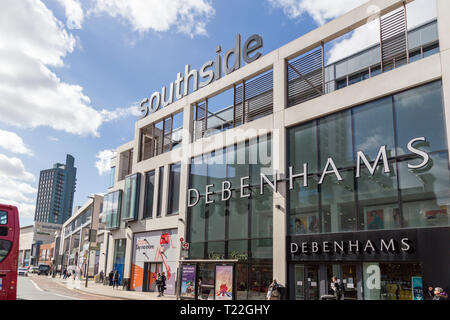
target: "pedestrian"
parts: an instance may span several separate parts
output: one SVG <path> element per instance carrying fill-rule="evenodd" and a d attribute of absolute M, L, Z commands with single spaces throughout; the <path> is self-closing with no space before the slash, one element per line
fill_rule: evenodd
<path fill-rule="evenodd" d="M 119 272 L 116 269 L 113 276 L 113 290 L 115 286 L 117 288 L 118 288 L 120 276 Z"/>
<path fill-rule="evenodd" d="M 166 288 L 166 277 L 164 272 L 161 272 L 160 276 L 159 280 L 160 279 L 159 293 L 158 297 L 163 296 Z"/>
<path fill-rule="evenodd" d="M 336 276 L 333 276 L 331 279 L 331 284 L 330 284 L 332 291 L 333 289 L 334 296 L 336 300 L 342 300 L 342 293 L 343 289 L 341 284 L 339 283 L 341 282 L 337 280 Z"/>
<path fill-rule="evenodd" d="M 72 271 L 73 280 L 76 280 L 76 272 L 74 268 Z"/>
<path fill-rule="evenodd" d="M 433 300 L 441 300 L 446 299 L 448 298 L 448 294 L 440 287 L 435 287 L 434 289 L 431 287 L 429 287 L 428 290 L 428 294 L 432 299 Z"/>
<path fill-rule="evenodd" d="M 104 275 L 102 270 L 101 269 L 99 276 L 99 282 L 102 283 L 103 283 L 104 279 Z"/>
<path fill-rule="evenodd" d="M 278 298 L 279 298 L 279 293 L 278 288 L 279 290 L 279 285 L 276 280 L 275 278 L 272 283 L 269 285 L 267 295 L 267 300 L 271 300 L 273 298 L 271 297 Z"/>
<path fill-rule="evenodd" d="M 112 286 L 113 284 L 113 278 L 114 274 L 112 270 L 111 270 L 109 274 L 108 273 L 109 286 Z"/>

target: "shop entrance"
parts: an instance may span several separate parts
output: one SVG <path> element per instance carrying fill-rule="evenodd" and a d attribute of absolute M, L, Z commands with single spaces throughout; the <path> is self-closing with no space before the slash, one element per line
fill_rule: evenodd
<path fill-rule="evenodd" d="M 315 263 L 296 264 L 292 265 L 290 273 L 293 280 L 291 292 L 291 299 L 300 300 L 318 300 L 324 295 L 333 295 L 334 293 L 331 287 L 331 279 L 334 275 L 341 284 L 343 289 L 342 296 L 342 300 L 423 300 L 423 289 L 422 268 L 420 264 L 416 263 L 386 263 L 380 262 L 354 263 L 350 262 L 348 263 Z"/>
<path fill-rule="evenodd" d="M 294 267 L 294 282 L 295 300 L 318 300 L 322 296 L 328 294 L 332 296 L 334 292 L 331 288 L 331 279 L 334 275 L 342 285 L 343 289 L 343 300 L 358 300 L 358 288 L 361 288 L 360 265 L 356 264 L 296 264 Z"/>
<path fill-rule="evenodd" d="M 162 263 L 153 263 L 146 262 L 144 265 L 143 287 L 143 292 L 153 292 L 157 291 L 156 282 L 156 277 L 158 273 L 163 271 Z"/>

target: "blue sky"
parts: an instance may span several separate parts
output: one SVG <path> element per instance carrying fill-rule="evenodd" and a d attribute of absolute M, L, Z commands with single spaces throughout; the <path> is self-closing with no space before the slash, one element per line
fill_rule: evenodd
<path fill-rule="evenodd" d="M 17 205 L 21 213 L 21 225 L 32 224 L 40 169 L 50 168 L 55 162 L 64 162 L 66 153 L 74 155 L 77 169 L 77 184 L 74 206 L 83 204 L 91 193 L 106 193 L 109 182 L 108 159 L 103 159 L 103 166 L 97 167 L 96 163 L 105 152 L 133 139 L 135 122 L 138 118 L 136 103 L 174 81 L 178 72 L 183 72 L 186 64 L 198 70 L 206 61 L 215 59 L 215 47 L 221 43 L 224 51 L 234 46 L 234 36 L 240 32 L 243 41 L 256 32 L 264 38 L 264 47 L 261 52 L 266 54 L 316 28 L 321 24 L 348 11 L 367 0 L 196 0 L 48 0 L 0 0 L 2 7 L 0 17 L 0 84 L 0 103 L 0 202 Z M 352 47 L 362 39 L 353 39 L 355 43 L 345 44 Z"/>

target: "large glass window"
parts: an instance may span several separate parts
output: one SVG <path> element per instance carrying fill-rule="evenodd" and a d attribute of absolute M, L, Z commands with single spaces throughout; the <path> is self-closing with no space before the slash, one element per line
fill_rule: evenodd
<path fill-rule="evenodd" d="M 106 229 L 115 229 L 119 228 L 120 224 L 121 209 L 122 197 L 122 190 L 117 191 L 113 192 L 107 194 L 104 199 L 104 221 Z"/>
<path fill-rule="evenodd" d="M 129 176 L 125 179 L 125 183 L 123 199 L 123 209 L 122 220 L 136 220 L 138 215 L 139 202 L 140 188 L 140 172 Z"/>
<path fill-rule="evenodd" d="M 154 198 L 155 175 L 155 170 L 148 172 L 146 174 L 145 200 L 143 217 L 144 219 L 152 217 Z"/>
<path fill-rule="evenodd" d="M 163 185 L 164 179 L 164 167 L 160 167 L 159 170 L 159 174 L 158 193 L 158 198 L 157 213 L 157 217 L 160 217 L 162 214 L 162 201 L 164 189 L 163 187 L 165 186 Z"/>
<path fill-rule="evenodd" d="M 110 176 L 109 187 L 113 187 L 114 186 L 115 178 L 115 171 L 116 167 L 111 167 L 110 174 Z"/>
<path fill-rule="evenodd" d="M 384 98 L 295 127 L 288 130 L 288 165 L 294 168 L 292 174 L 304 174 L 306 163 L 307 183 L 304 187 L 304 176 L 297 177 L 289 191 L 289 233 L 293 235 L 298 234 L 363 230 L 370 230 L 449 225 L 448 210 L 450 195 L 450 183 L 447 144 L 442 101 L 442 83 L 438 81 Z M 418 140 L 410 144 L 413 139 L 424 137 L 425 141 Z M 425 162 L 420 168 L 410 168 Z M 425 152 L 429 159 L 419 152 Z"/>
<path fill-rule="evenodd" d="M 168 207 L 168 214 L 177 214 L 179 210 L 179 203 L 180 187 L 181 165 L 179 162 L 178 164 L 174 164 L 170 166 L 169 186 Z"/>
<path fill-rule="evenodd" d="M 219 245 L 225 256 L 230 257 L 232 253 L 241 252 L 234 247 L 238 243 L 247 245 L 248 239 L 255 239 L 253 259 L 271 259 L 272 255 L 273 217 L 273 191 L 267 183 L 264 187 L 264 194 L 260 195 L 260 173 L 265 174 L 272 182 L 271 135 L 266 135 L 222 149 L 192 159 L 190 169 L 190 188 L 198 190 L 200 197 L 198 203 L 194 206 L 189 208 L 188 239 L 191 244 L 197 247 L 196 243 L 207 242 L 207 252 L 211 253 L 211 247 L 216 251 Z M 249 177 L 242 183 L 249 186 L 243 188 L 243 195 L 249 195 L 249 197 L 241 197 L 241 179 L 245 177 Z M 222 193 L 222 185 L 223 181 L 229 181 L 229 185 L 224 188 L 230 191 Z M 215 201 L 206 205 L 206 188 L 208 184 L 208 201 Z M 199 253 L 196 248 L 195 252 L 190 250 L 190 259 Z M 190 204 L 195 202 L 195 193 L 191 192 Z M 228 192 L 232 194 L 228 198 Z M 222 195 L 226 200 L 222 201 Z"/>

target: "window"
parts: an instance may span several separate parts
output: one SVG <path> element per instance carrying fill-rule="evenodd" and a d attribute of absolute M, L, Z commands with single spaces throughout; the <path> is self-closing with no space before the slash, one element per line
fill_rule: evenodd
<path fill-rule="evenodd" d="M 168 201 L 169 199 L 168 206 L 168 214 L 177 214 L 179 210 L 179 205 L 180 185 L 181 165 L 179 162 L 178 164 L 174 164 L 170 166 L 169 186 Z"/>
<path fill-rule="evenodd" d="M 8 212 L 4 211 L 0 211 L 0 225 L 6 225 L 8 222 Z"/>
<path fill-rule="evenodd" d="M 133 150 L 131 149 L 120 154 L 120 172 L 119 181 L 125 179 L 126 176 L 132 173 L 132 172 Z"/>
<path fill-rule="evenodd" d="M 272 219 L 273 211 L 273 197 L 271 188 L 266 183 L 264 195 L 260 195 L 260 173 L 266 174 L 269 180 L 272 180 L 271 151 L 271 135 L 266 135 L 206 154 L 192 159 L 190 167 L 190 188 L 196 188 L 200 195 L 199 201 L 195 206 L 188 208 L 188 240 L 195 249 L 195 258 L 210 258 L 207 253 L 222 254 L 228 257 L 245 255 L 248 259 L 248 247 L 249 239 L 258 239 L 254 247 L 254 259 L 272 259 L 272 244 L 270 239 L 273 235 Z M 221 200 L 221 189 L 222 181 L 230 181 L 231 185 L 230 190 L 232 194 L 231 198 L 225 202 Z M 249 176 L 246 182 L 251 187 L 245 188 L 245 194 L 251 194 L 249 198 L 240 198 L 240 178 Z M 215 184 L 208 190 L 214 193 L 207 197 L 215 203 L 205 204 L 205 186 Z M 239 250 L 235 249 L 238 244 L 246 249 Z M 194 259 L 194 254 L 189 251 L 189 257 Z M 192 192 L 190 197 L 196 197 Z"/>
<path fill-rule="evenodd" d="M 1 262 L 5 259 L 9 252 L 11 248 L 12 244 L 10 241 L 4 240 L 0 240 L 0 262 Z"/>
<path fill-rule="evenodd" d="M 115 178 L 115 171 L 116 167 L 111 167 L 110 176 L 109 187 L 113 187 L 114 186 Z"/>
<path fill-rule="evenodd" d="M 182 142 L 183 112 L 179 112 L 179 113 L 171 115 L 159 121 L 141 129 L 140 134 L 140 148 L 139 161 L 143 161 L 180 147 Z"/>
<path fill-rule="evenodd" d="M 103 216 L 104 221 L 106 229 L 115 229 L 119 228 L 120 224 L 121 209 L 122 201 L 122 192 L 123 191 L 119 190 L 114 192 L 109 193 L 105 196 L 104 201 L 105 212 Z M 75 221 L 72 224 L 72 231 L 75 227 Z"/>
<path fill-rule="evenodd" d="M 154 170 L 147 173 L 146 174 L 145 198 L 144 206 L 144 210 L 143 217 L 144 219 L 152 217 L 154 198 L 155 176 L 155 172 Z"/>
<path fill-rule="evenodd" d="M 126 176 L 123 197 L 123 207 L 122 220 L 136 220 L 137 218 L 139 205 L 140 185 L 140 173 L 137 173 L 127 177 Z"/>
<path fill-rule="evenodd" d="M 164 167 L 160 167 L 159 170 L 159 175 L 158 192 L 158 196 L 157 217 L 160 217 L 162 214 L 162 202 L 164 190 L 163 186 L 164 178 Z"/>

